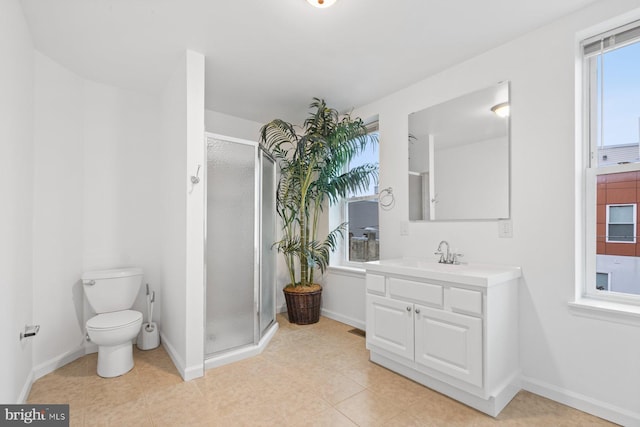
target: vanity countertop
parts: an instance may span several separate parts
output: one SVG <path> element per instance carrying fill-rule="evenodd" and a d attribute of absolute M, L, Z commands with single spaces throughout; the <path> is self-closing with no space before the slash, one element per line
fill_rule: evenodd
<path fill-rule="evenodd" d="M 477 286 L 488 287 L 519 278 L 522 274 L 520 267 L 476 263 L 442 264 L 434 260 L 408 257 L 404 258 L 388 259 L 364 263 L 367 273 L 386 273 L 426 279 L 437 280 Z"/>

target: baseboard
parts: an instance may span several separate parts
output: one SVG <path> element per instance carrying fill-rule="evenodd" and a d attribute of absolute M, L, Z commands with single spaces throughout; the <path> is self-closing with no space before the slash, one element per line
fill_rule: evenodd
<path fill-rule="evenodd" d="M 84 346 L 82 344 L 75 349 L 62 354 L 40 364 L 34 367 L 32 371 L 33 375 L 33 381 L 34 381 L 55 370 L 70 363 L 79 358 L 87 354 Z"/>
<path fill-rule="evenodd" d="M 349 317 L 323 308 L 321 311 L 322 316 L 338 321 L 362 330 L 366 330 L 366 325 L 364 321 Z"/>
<path fill-rule="evenodd" d="M 83 346 L 80 346 L 75 349 L 62 354 L 33 367 L 27 378 L 18 398 L 18 403 L 26 403 L 31 389 L 34 382 L 40 378 L 69 363 L 87 354 Z"/>
<path fill-rule="evenodd" d="M 635 412 L 606 403 L 581 394 L 570 391 L 542 381 L 524 376 L 521 376 L 521 385 L 523 389 L 533 393 L 550 399 L 571 407 L 621 425 L 628 426 L 640 426 L 640 413 Z"/>
<path fill-rule="evenodd" d="M 194 379 L 199 378 L 204 376 L 204 368 L 203 364 L 198 364 L 198 365 L 185 368 L 184 373 L 182 376 L 184 380 L 185 381 L 189 381 Z"/>
<path fill-rule="evenodd" d="M 185 363 L 182 360 L 182 359 L 177 352 L 164 333 L 163 334 L 161 330 L 160 335 L 160 340 L 161 344 L 171 359 L 182 378 L 186 381 Z"/>
<path fill-rule="evenodd" d="M 204 375 L 204 367 L 202 363 L 195 366 L 186 367 L 184 362 L 166 336 L 160 331 L 160 342 L 170 357 L 176 368 L 184 381 L 189 381 L 193 379 L 199 378 Z"/>
<path fill-rule="evenodd" d="M 33 373 L 33 369 L 27 377 L 25 383 L 22 388 L 21 392 L 18 398 L 17 404 L 22 404 L 26 403 L 27 400 L 31 390 L 32 386 L 35 381 Z"/>

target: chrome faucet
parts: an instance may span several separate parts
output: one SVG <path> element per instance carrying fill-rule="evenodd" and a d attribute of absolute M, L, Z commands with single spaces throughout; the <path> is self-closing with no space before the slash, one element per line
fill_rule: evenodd
<path fill-rule="evenodd" d="M 440 257 L 439 263 L 450 263 L 448 262 L 450 255 L 450 246 L 448 242 L 444 240 L 440 242 L 436 251 L 434 254 L 438 255 L 439 253 Z M 442 248 L 443 244 L 446 245 L 446 253 L 442 253 Z"/>
<path fill-rule="evenodd" d="M 459 264 L 458 257 L 464 256 L 462 254 L 454 253 L 450 253 L 450 246 L 448 242 L 443 240 L 439 244 L 437 249 L 435 253 L 436 255 L 440 255 L 439 263 L 448 264 Z M 446 247 L 446 252 L 441 251 L 444 244 Z"/>

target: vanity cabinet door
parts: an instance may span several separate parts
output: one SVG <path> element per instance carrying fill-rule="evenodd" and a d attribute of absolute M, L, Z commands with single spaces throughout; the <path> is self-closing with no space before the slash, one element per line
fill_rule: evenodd
<path fill-rule="evenodd" d="M 478 387 L 482 387 L 482 319 L 416 305 L 415 336 L 415 361 L 419 364 L 467 382 Z"/>
<path fill-rule="evenodd" d="M 367 343 L 411 360 L 413 360 L 414 354 L 414 331 L 413 304 L 373 295 L 367 295 L 367 310 L 366 333 Z"/>

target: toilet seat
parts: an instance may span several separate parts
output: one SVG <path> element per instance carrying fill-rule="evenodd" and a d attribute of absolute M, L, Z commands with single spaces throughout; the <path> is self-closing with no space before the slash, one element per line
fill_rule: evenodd
<path fill-rule="evenodd" d="M 134 310 L 123 310 L 114 312 L 99 314 L 88 320 L 86 325 L 87 329 L 99 331 L 106 331 L 120 329 L 142 321 L 142 313 Z"/>

